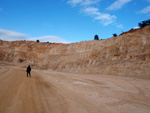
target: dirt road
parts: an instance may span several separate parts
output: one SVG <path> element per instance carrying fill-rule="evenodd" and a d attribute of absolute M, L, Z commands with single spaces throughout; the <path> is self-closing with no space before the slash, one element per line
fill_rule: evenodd
<path fill-rule="evenodd" d="M 103 75 L 95 75 L 73 74 L 57 72 L 52 71 L 48 70 L 49 71 L 37 70 L 32 70 L 32 77 L 26 77 L 25 69 L 21 68 L 5 66 L 1 66 L 0 69 L 0 113 L 150 113 L 150 80 L 144 80 L 124 77 Z"/>

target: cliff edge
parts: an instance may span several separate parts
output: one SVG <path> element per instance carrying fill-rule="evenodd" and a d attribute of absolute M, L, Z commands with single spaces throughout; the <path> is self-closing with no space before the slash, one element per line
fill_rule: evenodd
<path fill-rule="evenodd" d="M 40 43 L 29 41 L 15 41 L 11 42 L 5 41 L 0 40 L 0 61 L 4 62 L 19 63 L 26 65 L 30 64 L 33 67 L 37 67 L 45 69 L 50 69 L 64 71 L 68 72 L 91 73 L 100 74 L 125 76 L 141 78 L 150 79 L 150 25 L 140 29 L 131 30 L 120 35 L 119 36 L 104 40 L 97 40 L 81 42 L 68 44 L 45 43 Z"/>

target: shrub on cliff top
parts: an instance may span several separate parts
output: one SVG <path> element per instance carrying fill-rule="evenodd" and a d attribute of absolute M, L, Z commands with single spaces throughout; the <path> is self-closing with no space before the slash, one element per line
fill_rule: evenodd
<path fill-rule="evenodd" d="M 142 28 L 148 25 L 150 25 L 150 19 L 143 21 L 142 22 L 138 24 L 140 28 Z"/>
<path fill-rule="evenodd" d="M 41 42 L 38 40 L 36 40 L 36 42 Z"/>
<path fill-rule="evenodd" d="M 113 37 L 117 37 L 117 34 L 115 33 L 114 32 Z"/>
<path fill-rule="evenodd" d="M 99 40 L 99 39 L 98 35 L 95 35 L 94 38 L 94 40 Z"/>

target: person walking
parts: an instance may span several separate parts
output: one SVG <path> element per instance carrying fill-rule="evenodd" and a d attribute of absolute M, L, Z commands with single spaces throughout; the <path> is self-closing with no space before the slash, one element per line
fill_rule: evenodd
<path fill-rule="evenodd" d="M 27 78 L 29 73 L 30 76 L 31 78 L 31 74 L 30 71 L 31 73 L 31 68 L 29 64 L 26 71 L 27 73 Z"/>

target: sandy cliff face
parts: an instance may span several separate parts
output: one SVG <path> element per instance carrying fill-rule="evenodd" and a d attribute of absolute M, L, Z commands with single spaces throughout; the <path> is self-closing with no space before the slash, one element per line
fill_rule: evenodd
<path fill-rule="evenodd" d="M 104 40 L 94 41 L 90 41 L 68 44 L 62 44 L 44 43 L 40 43 L 25 41 L 18 41 L 12 42 L 0 41 L 0 61 L 12 62 L 17 63 L 21 63 L 25 65 L 30 64 L 37 67 L 44 68 L 52 68 L 50 69 L 65 71 L 70 72 L 93 73 L 127 76 L 142 78 L 146 78 L 150 79 L 150 26 L 146 26 L 145 28 L 134 30 L 129 31 L 120 35 L 120 36 Z"/>

